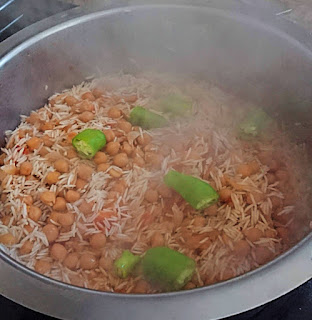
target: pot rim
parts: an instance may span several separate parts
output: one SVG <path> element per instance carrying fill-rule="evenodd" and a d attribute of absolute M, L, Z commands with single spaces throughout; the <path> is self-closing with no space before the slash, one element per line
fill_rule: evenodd
<path fill-rule="evenodd" d="M 229 314 L 239 313 L 263 304 L 288 292 L 300 285 L 312 277 L 311 247 L 312 241 L 312 233 L 309 234 L 293 247 L 272 261 L 254 270 L 235 278 L 208 286 L 194 289 L 181 291 L 155 294 L 129 294 L 105 292 L 78 287 L 58 281 L 42 275 L 26 267 L 9 256 L 0 248 L 0 265 L 2 260 L 4 264 L 6 264 L 40 282 L 44 284 L 48 284 L 65 290 L 65 289 L 79 293 L 88 295 L 90 294 L 103 297 L 112 297 L 116 299 L 144 300 L 153 300 L 156 298 L 177 298 L 186 296 L 210 293 L 216 291 L 224 290 L 229 287 L 236 288 L 240 288 L 244 283 L 245 287 L 251 286 L 247 283 L 250 279 L 259 280 L 259 286 L 263 288 L 273 282 L 272 278 L 276 272 L 283 274 L 288 283 L 283 285 L 274 292 L 270 292 L 267 297 L 262 297 L 242 309 L 238 310 L 234 308 Z M 33 44 L 52 34 L 88 21 L 101 18 L 119 13 L 127 14 L 134 10 L 161 8 L 195 10 L 206 10 L 211 13 L 250 23 L 262 29 L 272 32 L 276 35 L 283 38 L 291 43 L 298 48 L 312 59 L 312 43 L 302 43 L 307 39 L 305 31 L 299 27 L 294 25 L 288 21 L 283 21 L 288 27 L 296 29 L 294 33 L 299 32 L 301 40 L 296 39 L 288 32 L 286 33 L 272 25 L 266 25 L 261 21 L 256 20 L 251 16 L 245 16 L 241 10 L 234 12 L 207 6 L 203 7 L 184 5 L 165 5 L 143 5 L 110 9 L 97 12 L 89 13 L 85 10 L 75 8 L 48 18 L 28 27 L 9 38 L 2 43 L 0 49 L 0 68 L 4 66 L 8 61 Z M 295 279 L 290 279 L 286 271 L 286 263 L 287 269 L 294 270 L 296 275 Z M 6 296 L 6 293 L 0 287 L 0 292 Z M 270 20 L 272 17 L 265 14 L 266 19 Z M 1 267 L 0 269 L 0 279 L 1 277 Z M 258 9 L 256 14 L 259 15 Z"/>

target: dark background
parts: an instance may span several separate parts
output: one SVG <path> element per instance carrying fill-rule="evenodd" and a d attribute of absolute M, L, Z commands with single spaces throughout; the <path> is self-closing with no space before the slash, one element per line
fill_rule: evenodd
<path fill-rule="evenodd" d="M 27 26 L 49 16 L 71 8 L 74 6 L 64 1 L 52 0 L 0 0 L 0 42 Z M 312 279 L 295 290 L 267 304 L 247 312 L 231 317 L 225 319 L 230 320 L 248 320 L 246 319 L 261 320 L 267 319 L 274 320 L 308 320 L 312 319 Z M 51 320 L 55 318 L 43 315 L 21 306 L 1 296 L 0 297 L 0 319 L 12 320 Z M 24 293 L 27 294 L 27 289 Z"/>

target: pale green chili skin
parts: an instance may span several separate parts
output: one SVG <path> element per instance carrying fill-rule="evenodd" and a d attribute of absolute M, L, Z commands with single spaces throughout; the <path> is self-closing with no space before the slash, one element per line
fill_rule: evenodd
<path fill-rule="evenodd" d="M 162 116 L 155 113 L 140 106 L 136 106 L 131 110 L 129 120 L 130 123 L 135 126 L 139 126 L 145 129 L 160 128 L 165 126 L 168 125 L 168 120 Z"/>
<path fill-rule="evenodd" d="M 81 157 L 87 159 L 92 159 L 98 151 L 102 149 L 106 144 L 106 139 L 105 135 L 102 131 L 95 129 L 85 129 L 75 136 L 72 140 L 72 144 L 73 146 Z"/>
<path fill-rule="evenodd" d="M 198 178 L 188 175 L 180 173 L 174 170 L 170 170 L 164 177 L 164 181 L 167 186 L 173 189 L 181 195 L 191 206 L 197 210 L 202 210 L 212 205 L 218 201 L 219 197 L 218 193 L 214 190 L 212 186 L 206 182 Z"/>
<path fill-rule="evenodd" d="M 185 116 L 189 114 L 191 114 L 193 108 L 192 103 L 192 101 L 188 98 L 178 94 L 174 93 L 171 93 L 158 99 L 155 104 L 157 105 L 158 109 L 162 111 L 163 112 L 171 114 L 171 116 L 175 117 L 176 116 Z"/>
<path fill-rule="evenodd" d="M 140 256 L 133 255 L 129 250 L 124 250 L 121 256 L 121 257 L 116 260 L 115 260 L 114 264 L 115 270 L 117 274 L 120 278 L 126 278 L 131 275 L 131 274 L 136 266 L 141 260 Z"/>
<path fill-rule="evenodd" d="M 272 119 L 263 109 L 259 108 L 255 108 L 248 113 L 239 125 L 238 131 L 238 135 L 240 139 L 247 140 L 251 140 L 255 138 L 260 136 L 265 135 L 266 131 L 270 124 L 274 123 Z"/>
<path fill-rule="evenodd" d="M 194 260 L 183 254 L 167 247 L 155 247 L 146 251 L 142 259 L 141 264 L 143 275 L 145 279 L 153 285 L 163 290 L 167 291 L 178 290 L 184 287 L 191 279 L 196 267 L 196 264 Z"/>

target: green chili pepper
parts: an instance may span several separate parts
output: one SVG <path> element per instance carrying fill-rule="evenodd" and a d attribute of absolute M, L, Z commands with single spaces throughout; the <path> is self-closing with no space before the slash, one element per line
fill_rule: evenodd
<path fill-rule="evenodd" d="M 213 204 L 218 201 L 219 196 L 217 192 L 207 183 L 202 180 L 195 177 L 183 174 L 173 170 L 171 170 L 164 176 L 164 181 L 166 185 L 172 188 L 177 192 L 194 208 L 198 210 L 201 210 Z"/>
<path fill-rule="evenodd" d="M 85 129 L 74 137 L 72 141 L 73 146 L 81 157 L 88 159 L 89 159 L 93 158 L 96 153 L 105 146 L 106 142 L 106 138 L 103 132 L 99 130 L 93 129 Z"/>
<path fill-rule="evenodd" d="M 191 113 L 192 109 L 192 101 L 186 97 L 173 93 L 171 93 L 159 99 L 156 103 L 159 109 L 164 112 L 169 113 L 174 116 L 183 116 L 189 113 Z"/>
<path fill-rule="evenodd" d="M 246 140 L 249 140 L 256 137 L 261 135 L 264 134 L 265 129 L 267 128 L 272 121 L 272 120 L 268 115 L 266 112 L 259 108 L 255 108 L 254 110 L 250 111 L 247 115 L 239 125 L 239 137 Z"/>
<path fill-rule="evenodd" d="M 137 106 L 132 109 L 130 113 L 130 117 L 129 122 L 133 125 L 141 126 L 143 129 L 147 129 L 163 127 L 167 125 L 168 123 L 167 119 L 166 119 L 160 115 L 159 115 L 144 108 L 139 106 Z"/>
<path fill-rule="evenodd" d="M 146 251 L 141 263 L 144 277 L 148 281 L 164 290 L 170 291 L 171 290 L 178 290 L 182 288 L 188 281 L 190 281 L 195 270 L 195 261 L 192 259 L 179 252 L 166 247 L 155 247 Z"/>
<path fill-rule="evenodd" d="M 115 268 L 117 275 L 121 278 L 125 278 L 129 276 L 132 272 L 135 266 L 140 262 L 141 258 L 138 256 L 133 255 L 129 250 L 124 250 L 120 258 L 117 259 L 114 263 Z"/>

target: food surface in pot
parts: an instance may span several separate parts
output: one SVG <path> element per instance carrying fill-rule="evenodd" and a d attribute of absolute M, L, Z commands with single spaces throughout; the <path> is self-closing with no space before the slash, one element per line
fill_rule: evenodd
<path fill-rule="evenodd" d="M 75 285 L 98 290 L 128 293 L 150 293 L 195 288 L 230 279 L 263 265 L 291 247 L 308 232 L 307 201 L 308 194 L 305 179 L 304 148 L 291 143 L 280 123 L 261 108 L 247 103 L 211 84 L 187 80 L 173 81 L 162 75 L 143 75 L 139 77 L 120 75 L 93 80 L 52 96 L 46 105 L 28 116 L 22 116 L 21 124 L 13 131 L 7 133 L 7 143 L 0 156 L 1 166 L 0 241 L 2 249 L 18 261 L 42 274 Z"/>

